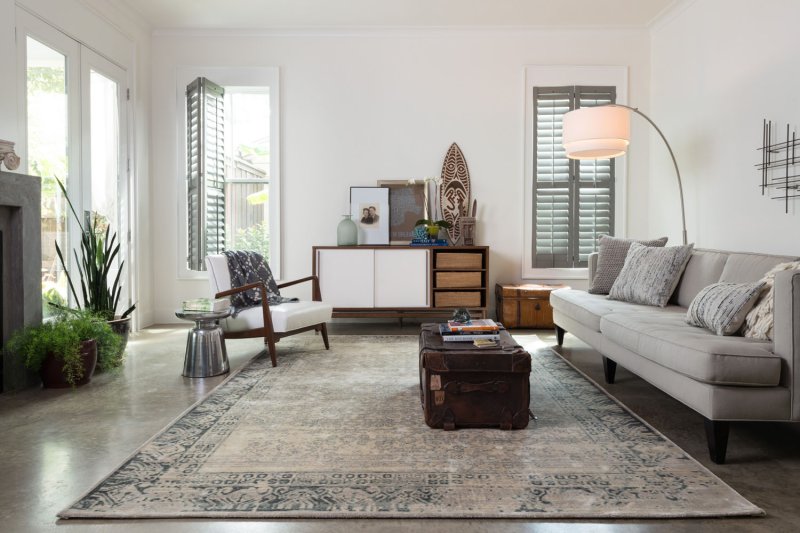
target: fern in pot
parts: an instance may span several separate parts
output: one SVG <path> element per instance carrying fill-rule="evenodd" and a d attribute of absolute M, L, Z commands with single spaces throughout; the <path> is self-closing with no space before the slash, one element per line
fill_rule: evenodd
<path fill-rule="evenodd" d="M 106 321 L 85 311 L 62 310 L 52 319 L 38 325 L 31 325 L 16 331 L 6 345 L 7 351 L 23 358 L 26 367 L 39 373 L 45 388 L 78 387 L 89 382 L 97 366 L 106 369 L 112 369 L 122 365 L 121 350 L 122 338 L 114 332 Z"/>
<path fill-rule="evenodd" d="M 60 247 L 56 241 L 56 251 L 67 279 L 69 288 L 73 296 L 78 309 L 82 309 L 102 318 L 108 322 L 112 329 L 122 337 L 121 352 L 124 352 L 130 329 L 130 315 L 136 308 L 135 304 L 117 315 L 117 309 L 122 291 L 120 282 L 124 261 L 120 262 L 118 271 L 113 276 L 114 260 L 119 256 L 120 246 L 116 233 L 111 233 L 109 224 L 104 232 L 98 228 L 98 217 L 93 217 L 90 228 L 84 225 L 74 208 L 68 196 L 64 184 L 57 178 L 55 178 L 81 231 L 80 256 L 77 249 L 72 249 L 78 269 L 81 292 L 79 296 Z"/>

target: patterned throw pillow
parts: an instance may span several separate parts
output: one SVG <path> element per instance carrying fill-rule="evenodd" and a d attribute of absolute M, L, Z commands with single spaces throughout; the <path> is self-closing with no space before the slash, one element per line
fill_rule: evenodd
<path fill-rule="evenodd" d="M 664 247 L 669 238 L 665 237 L 653 240 L 643 240 L 623 239 L 604 235 L 599 237 L 598 258 L 596 270 L 588 292 L 594 294 L 608 294 L 624 265 L 627 254 L 633 242 L 652 247 Z"/>
<path fill-rule="evenodd" d="M 743 336 L 756 339 L 765 340 L 773 340 L 773 332 L 774 316 L 773 312 L 774 304 L 774 278 L 776 273 L 787 270 L 796 270 L 800 269 L 800 261 L 784 263 L 779 264 L 769 271 L 761 281 L 765 283 L 761 299 L 759 299 L 747 315 L 745 321 L 742 331 Z"/>
<path fill-rule="evenodd" d="M 753 306 L 760 295 L 765 283 L 761 281 L 740 284 L 723 282 L 710 285 L 701 290 L 691 303 L 686 315 L 686 322 L 692 325 L 709 329 L 718 335 L 733 335 L 741 328 L 747 314 Z"/>
<path fill-rule="evenodd" d="M 608 298 L 634 303 L 663 307 L 667 304 L 692 253 L 693 244 L 666 248 L 645 246 L 638 243 L 632 243 L 628 253 L 622 270 L 611 288 Z"/>

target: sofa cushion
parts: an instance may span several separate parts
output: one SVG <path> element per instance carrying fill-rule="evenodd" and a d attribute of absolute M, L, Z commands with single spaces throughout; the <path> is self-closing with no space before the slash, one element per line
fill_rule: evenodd
<path fill-rule="evenodd" d="M 718 336 L 707 330 L 693 327 L 685 323 L 683 315 L 678 313 L 647 313 L 615 312 L 601 317 L 600 330 L 607 339 L 649 360 L 699 381 L 719 385 L 756 386 L 778 386 L 781 370 L 781 358 L 772 353 L 772 343 L 738 337 Z"/>
<path fill-rule="evenodd" d="M 687 264 L 673 297 L 673 303 L 688 308 L 698 293 L 705 287 L 718 282 L 729 255 L 725 252 L 702 250 L 694 250 Z"/>
<path fill-rule="evenodd" d="M 686 319 L 688 324 L 709 329 L 717 335 L 733 335 L 741 328 L 746 316 L 759 297 L 764 286 L 763 281 L 739 284 L 724 282 L 713 284 L 701 290 L 688 309 Z"/>
<path fill-rule="evenodd" d="M 609 293 L 609 298 L 624 301 L 662 307 L 666 306 L 692 253 L 693 244 L 664 248 L 648 247 L 632 242 L 623 268 Z"/>
<path fill-rule="evenodd" d="M 593 276 L 589 278 L 591 283 L 588 292 L 594 294 L 608 294 L 615 281 L 622 269 L 631 244 L 635 242 L 647 246 L 664 247 L 667 241 L 667 237 L 651 240 L 638 240 L 618 238 L 606 235 L 601 235 L 598 240 L 598 254 L 597 265 Z"/>
<path fill-rule="evenodd" d="M 567 289 L 560 289 L 550 293 L 550 301 L 552 308 L 570 317 L 596 332 L 600 332 L 600 321 L 601 317 L 613 312 L 631 311 L 636 312 L 663 312 L 668 311 L 677 313 L 685 316 L 685 308 L 680 308 L 676 306 L 669 306 L 665 308 L 661 308 L 612 300 L 602 295 L 590 294 L 583 290 Z"/>
<path fill-rule="evenodd" d="M 285 332 L 306 327 L 317 324 L 330 321 L 332 314 L 332 305 L 318 301 L 300 301 L 278 304 L 280 305 L 270 305 L 272 323 L 274 332 Z M 249 330 L 263 327 L 263 313 L 261 305 L 242 310 L 235 318 L 231 317 L 224 319 L 220 323 L 224 331 L 233 332 Z"/>
<path fill-rule="evenodd" d="M 790 262 L 798 259 L 797 257 L 742 253 L 731 253 L 721 274 L 719 281 L 723 282 L 742 283 L 757 281 L 763 278 L 766 274 L 770 270 L 780 263 Z"/>

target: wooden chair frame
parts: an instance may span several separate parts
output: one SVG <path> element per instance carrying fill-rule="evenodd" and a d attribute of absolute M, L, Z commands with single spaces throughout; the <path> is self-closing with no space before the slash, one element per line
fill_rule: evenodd
<path fill-rule="evenodd" d="M 273 367 L 277 367 L 276 344 L 281 338 L 311 330 L 321 333 L 326 350 L 329 349 L 329 343 L 326 323 L 324 322 L 301 328 L 284 332 L 274 332 L 266 287 L 263 282 L 257 282 L 239 287 L 226 290 L 216 294 L 214 298 L 220 298 L 253 289 L 258 289 L 261 294 L 263 324 L 261 328 L 232 332 L 225 332 L 225 337 L 230 339 L 263 337 L 269 351 Z M 280 289 L 308 281 L 312 281 L 312 301 L 321 301 L 318 276 L 312 275 L 307 277 L 282 283 L 276 286 Z"/>

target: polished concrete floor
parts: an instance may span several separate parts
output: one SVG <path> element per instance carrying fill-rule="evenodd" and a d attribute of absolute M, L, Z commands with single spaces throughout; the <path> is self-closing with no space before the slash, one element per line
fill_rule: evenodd
<path fill-rule="evenodd" d="M 29 390 L 0 396 L 0 532 L 78 531 L 83 532 L 232 532 L 271 531 L 304 532 L 356 531 L 517 532 L 749 531 L 757 532 L 800 531 L 800 424 L 732 424 L 727 465 L 715 465 L 708 460 L 701 417 L 623 369 L 618 370 L 617 383 L 606 387 L 609 392 L 767 513 L 765 518 L 661 520 L 552 521 L 486 520 L 322 520 L 245 521 L 195 520 L 57 521 L 56 515 L 122 462 L 143 443 L 217 385 L 224 378 L 190 379 L 181 376 L 186 329 L 179 326 L 151 327 L 133 336 L 123 372 L 96 376 L 90 384 L 78 390 Z M 602 383 L 602 369 L 598 353 L 568 334 L 562 354 L 597 382 Z M 331 324 L 331 334 L 417 334 L 417 324 L 407 322 L 403 327 L 395 323 Z M 227 342 L 232 368 L 239 368 L 261 349 L 258 339 Z M 547 344 L 554 345 L 554 336 L 548 331 L 520 332 L 537 334 Z"/>

